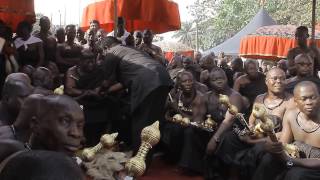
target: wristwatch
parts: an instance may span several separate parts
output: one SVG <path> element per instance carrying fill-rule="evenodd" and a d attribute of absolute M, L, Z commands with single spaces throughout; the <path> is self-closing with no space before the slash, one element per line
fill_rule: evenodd
<path fill-rule="evenodd" d="M 287 168 L 292 168 L 294 165 L 292 158 L 288 159 L 290 160 L 287 160 L 286 164 Z"/>

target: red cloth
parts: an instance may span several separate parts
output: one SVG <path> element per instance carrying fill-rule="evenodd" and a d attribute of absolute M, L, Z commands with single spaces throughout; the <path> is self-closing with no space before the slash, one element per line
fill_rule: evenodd
<path fill-rule="evenodd" d="M 124 17 L 126 21 L 126 29 L 130 32 L 136 30 L 143 30 L 148 28 L 152 30 L 156 33 L 161 33 L 180 29 L 181 26 L 178 5 L 172 1 L 164 0 L 118 0 L 118 16 Z M 114 0 L 104 0 L 89 5 L 83 10 L 83 14 L 81 26 L 84 30 L 88 30 L 91 20 L 95 19 L 99 21 L 102 28 L 108 32 L 113 31 L 114 9 Z"/>
<path fill-rule="evenodd" d="M 296 47 L 295 32 L 296 26 L 290 25 L 276 25 L 272 26 L 265 26 L 260 28 L 253 33 L 242 38 L 240 45 L 239 54 L 241 57 L 257 59 L 277 60 L 282 59 L 287 57 L 287 54 L 290 49 Z M 320 46 L 320 32 L 316 30 L 316 43 L 319 48 Z"/>
<path fill-rule="evenodd" d="M 35 21 L 34 2 L 34 0 L 0 0 L 0 19 L 6 23 L 8 25 L 14 30 L 16 30 L 17 24 L 22 21 L 25 20 L 29 21 L 30 23 L 34 23 Z"/>

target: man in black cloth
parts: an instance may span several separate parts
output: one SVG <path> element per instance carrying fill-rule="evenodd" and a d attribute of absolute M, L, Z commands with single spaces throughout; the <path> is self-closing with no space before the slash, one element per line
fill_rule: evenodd
<path fill-rule="evenodd" d="M 297 107 L 296 108 L 286 112 L 283 121 L 283 128 L 280 142 L 269 142 L 268 145 L 268 153 L 263 157 L 253 177 L 253 180 L 262 180 L 277 179 L 277 178 L 285 180 L 317 180 L 320 176 L 320 143 L 319 104 L 320 100 L 319 91 L 316 85 L 309 81 L 303 81 L 296 85 L 294 92 L 294 101 Z M 291 158 L 284 152 L 283 143 L 293 143 L 297 146 L 299 150 L 300 158 Z"/>
<path fill-rule="evenodd" d="M 186 127 L 170 122 L 165 122 L 163 128 L 162 139 L 169 153 L 167 154 L 171 161 L 179 161 L 179 166 L 185 170 L 199 173 L 202 172 L 202 160 L 205 153 L 205 149 L 198 151 L 196 146 L 202 145 L 203 148 L 207 142 L 202 142 L 201 136 L 196 135 L 202 132 L 201 130 L 197 130 L 192 127 Z M 206 108 L 206 100 L 202 93 L 198 92 L 195 86 L 195 81 L 192 74 L 187 71 L 183 71 L 178 74 L 177 81 L 177 86 L 179 86 L 180 91 L 171 98 L 170 97 L 167 104 L 166 117 L 166 121 L 171 121 L 176 114 L 180 114 L 182 117 L 190 119 L 190 122 L 195 122 L 200 124 L 204 122 L 205 118 Z"/>
<path fill-rule="evenodd" d="M 250 105 L 247 112 L 245 113 L 248 117 L 249 116 L 255 99 L 258 95 L 265 93 L 267 91 L 267 87 L 265 83 L 265 76 L 262 72 L 258 72 L 258 62 L 253 60 L 247 60 L 244 65 L 245 70 L 246 74 L 241 76 L 235 81 L 233 89 L 239 92 L 245 99 Z"/>
<path fill-rule="evenodd" d="M 159 63 L 159 62 L 148 55 L 138 50 L 120 45 L 118 40 L 113 37 L 107 37 L 105 42 L 109 52 L 117 56 L 116 63 L 115 65 L 111 67 L 107 65 L 106 67 L 110 67 L 112 69 L 117 69 L 119 81 L 122 83 L 125 88 L 128 88 L 130 94 L 130 98 L 132 119 L 132 141 L 134 150 L 137 151 L 140 144 L 140 132 L 145 126 L 149 125 L 158 120 L 163 121 L 165 109 L 164 109 L 167 96 L 173 84 L 173 83 L 169 75 L 164 66 Z M 105 61 L 109 63 L 112 61 Z"/>
<path fill-rule="evenodd" d="M 0 104 L 0 126 L 5 125 L 9 125 L 13 123 L 16 119 L 18 115 L 20 109 L 22 105 L 25 98 L 32 93 L 33 88 L 30 83 L 30 79 L 24 74 L 20 73 L 13 73 L 8 76 L 5 82 L 3 89 L 2 96 L 2 100 Z M 25 75 L 25 77 L 21 76 Z"/>
<path fill-rule="evenodd" d="M 113 113 L 116 114 L 116 111 L 111 111 L 112 103 L 111 99 L 105 99 L 101 94 L 101 89 L 106 75 L 103 70 L 96 65 L 95 56 L 90 50 L 86 49 L 82 51 L 82 53 L 79 64 L 73 67 L 69 68 L 66 74 L 65 93 L 70 96 L 75 98 L 78 102 L 84 106 L 84 112 L 86 119 L 86 123 L 84 131 L 86 139 L 86 144 L 89 146 L 93 145 L 99 142 L 101 135 L 105 133 L 109 130 L 110 132 L 111 121 L 108 117 Z"/>
<path fill-rule="evenodd" d="M 298 46 L 289 50 L 288 53 L 287 57 L 288 61 L 288 69 L 289 73 L 292 77 L 296 75 L 295 65 L 294 60 L 296 56 L 302 53 L 308 54 L 311 58 L 312 60 L 312 64 L 313 68 L 311 73 L 312 75 L 316 75 L 317 71 L 319 70 L 320 62 L 320 54 L 318 49 L 316 46 L 315 42 L 312 42 L 308 47 L 307 41 L 309 37 L 308 30 L 309 29 L 305 26 L 300 26 L 296 28 L 295 36 Z"/>
<path fill-rule="evenodd" d="M 21 67 L 25 65 L 31 65 L 35 67 L 37 67 L 43 65 L 44 61 L 44 56 L 43 45 L 42 40 L 38 38 L 31 35 L 32 27 L 33 26 L 26 21 L 23 21 L 18 24 L 17 29 L 17 37 L 14 42 L 16 49 L 17 47 L 18 57 L 18 62 L 20 66 Z"/>
<path fill-rule="evenodd" d="M 214 55 L 213 57 L 210 53 L 210 55 L 207 55 L 201 58 L 199 64 L 202 69 L 200 75 L 200 82 L 208 86 L 209 86 L 210 82 L 209 84 L 209 78 L 210 72 L 215 66 L 216 68 L 216 65 L 214 59 Z"/>
<path fill-rule="evenodd" d="M 199 68 L 196 66 L 195 65 L 190 57 L 185 57 L 182 59 L 182 63 L 183 69 L 184 70 L 188 71 L 192 73 L 195 81 L 199 82 L 200 80 L 200 70 L 201 72 L 200 68 Z"/>
<path fill-rule="evenodd" d="M 241 58 L 239 57 L 236 58 L 231 61 L 230 67 L 232 71 L 231 70 L 232 78 L 232 83 L 228 83 L 233 86 L 230 87 L 233 87 L 234 83 L 235 80 L 239 77 L 244 74 L 243 62 Z M 229 81 L 229 78 L 228 79 Z"/>
<path fill-rule="evenodd" d="M 34 34 L 34 36 L 41 39 L 43 43 L 44 57 L 44 63 L 47 64 L 49 60 L 50 61 L 55 62 L 56 60 L 56 52 L 57 44 L 56 40 L 50 31 L 50 21 L 48 17 L 46 16 L 44 16 L 40 18 L 39 27 L 40 25 L 40 32 Z"/>

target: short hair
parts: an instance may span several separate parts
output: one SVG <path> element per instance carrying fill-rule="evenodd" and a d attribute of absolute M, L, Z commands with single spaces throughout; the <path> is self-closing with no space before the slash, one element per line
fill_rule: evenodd
<path fill-rule="evenodd" d="M 300 26 L 296 28 L 296 32 L 307 32 L 308 34 L 308 28 L 305 26 Z"/>
<path fill-rule="evenodd" d="M 209 78 L 210 78 L 212 73 L 216 72 L 220 72 L 223 73 L 226 77 L 226 74 L 224 70 L 222 68 L 218 67 L 213 67 L 210 72 L 210 74 Z"/>
<path fill-rule="evenodd" d="M 81 51 L 80 60 L 83 60 L 95 58 L 95 54 L 91 51 L 93 50 L 88 49 L 84 49 Z"/>
<path fill-rule="evenodd" d="M 105 37 L 102 43 L 104 47 L 105 46 L 110 47 L 115 44 L 121 44 L 121 42 L 116 38 L 112 36 L 108 36 L 106 37 Z"/>
<path fill-rule="evenodd" d="M 64 28 L 59 28 L 56 30 L 56 34 L 61 33 L 65 33 L 65 32 Z"/>
<path fill-rule="evenodd" d="M 42 16 L 40 19 L 39 23 L 41 24 L 43 21 L 49 21 L 50 22 L 49 18 L 46 16 Z"/>
<path fill-rule="evenodd" d="M 273 67 L 269 70 L 266 72 L 266 79 L 269 78 L 271 72 L 276 71 L 274 70 L 278 70 L 281 71 L 285 76 L 285 71 L 284 73 L 283 69 L 280 68 L 275 66 L 276 67 Z"/>
<path fill-rule="evenodd" d="M 76 164 L 74 160 L 61 153 L 49 151 L 32 150 L 23 152 L 13 157 L 6 165 L 2 171 L 0 175 L 0 180 L 76 180 L 84 180 L 84 176 L 80 167 Z"/>
<path fill-rule="evenodd" d="M 180 72 L 177 74 L 176 81 L 176 83 L 179 87 L 180 85 L 182 76 L 185 75 L 189 75 L 194 81 L 194 77 L 192 73 L 188 71 L 184 70 Z"/>
<path fill-rule="evenodd" d="M 122 17 L 118 17 L 117 22 L 118 20 L 118 24 L 125 24 L 125 19 Z"/>
<path fill-rule="evenodd" d="M 308 86 L 310 86 L 314 88 L 314 89 L 317 93 L 319 96 L 319 90 L 317 86 L 314 82 L 308 81 L 303 81 L 299 83 L 294 87 L 294 88 L 293 92 L 294 96 L 297 95 L 298 91 L 301 87 Z"/>
<path fill-rule="evenodd" d="M 76 26 L 72 24 L 68 24 L 65 28 L 65 31 L 69 30 L 68 29 L 68 28 L 76 30 Z"/>
<path fill-rule="evenodd" d="M 258 62 L 254 60 L 246 60 L 244 63 L 244 68 L 247 69 L 249 65 L 249 64 L 253 64 L 258 67 Z"/>
<path fill-rule="evenodd" d="M 313 60 L 309 54 L 303 53 L 298 54 L 294 59 L 294 61 L 295 63 L 296 59 L 301 58 L 305 58 L 311 61 L 313 61 Z"/>
<path fill-rule="evenodd" d="M 22 29 L 26 28 L 30 33 L 32 30 L 32 25 L 27 21 L 21 21 L 18 25 L 17 27 L 17 31 L 21 29 Z"/>
<path fill-rule="evenodd" d="M 91 24 L 95 23 L 96 24 L 100 25 L 100 22 L 97 20 L 91 20 L 90 23 Z"/>

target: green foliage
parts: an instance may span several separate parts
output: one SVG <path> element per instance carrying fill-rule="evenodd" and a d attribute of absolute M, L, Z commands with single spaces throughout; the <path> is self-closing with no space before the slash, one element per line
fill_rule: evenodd
<path fill-rule="evenodd" d="M 175 34 L 175 37 L 179 37 L 181 42 L 186 44 L 191 47 L 196 47 L 195 23 L 199 24 L 198 25 L 199 45 L 200 49 L 205 50 L 213 47 L 221 43 L 235 34 L 247 24 L 248 24 L 261 7 L 259 0 L 197 0 L 193 5 L 189 7 L 189 11 L 195 19 L 193 21 L 182 23 L 182 29 Z M 312 1 L 306 0 L 266 0 L 264 7 L 273 19 L 277 21 L 278 24 L 287 24 L 311 26 L 311 17 Z M 319 6 L 320 8 L 320 0 L 317 3 L 318 10 L 316 14 L 318 19 L 320 16 Z"/>

